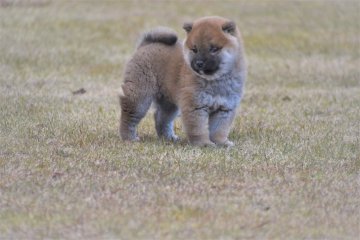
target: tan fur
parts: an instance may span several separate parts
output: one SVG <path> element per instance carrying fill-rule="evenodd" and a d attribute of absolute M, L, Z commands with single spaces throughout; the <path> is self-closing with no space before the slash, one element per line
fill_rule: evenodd
<path fill-rule="evenodd" d="M 123 140 L 138 140 L 136 133 L 136 126 L 146 113 L 150 105 L 154 101 L 157 107 L 155 118 L 157 132 L 159 136 L 169 140 L 177 140 L 172 124 L 180 109 L 183 123 L 187 137 L 192 144 L 201 146 L 214 145 L 233 145 L 228 139 L 231 124 L 235 116 L 236 108 L 241 100 L 243 84 L 246 76 L 246 70 L 243 47 L 240 32 L 231 21 L 218 17 L 206 17 L 198 20 L 191 24 L 185 24 L 184 29 L 189 33 L 183 44 L 176 40 L 176 36 L 171 30 L 157 29 L 146 34 L 134 55 L 126 66 L 124 83 L 122 87 L 124 95 L 120 97 L 122 110 L 120 125 L 120 134 Z M 190 51 L 195 46 L 200 49 L 196 54 Z M 215 46 L 222 48 L 218 51 L 213 53 Z M 195 67 L 191 64 L 200 65 L 200 71 Z M 175 37 L 175 43 L 171 40 Z M 208 76 L 206 71 L 211 72 Z"/>

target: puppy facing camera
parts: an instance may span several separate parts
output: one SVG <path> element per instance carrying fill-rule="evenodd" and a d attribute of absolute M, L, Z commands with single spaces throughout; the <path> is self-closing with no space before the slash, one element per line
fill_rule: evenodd
<path fill-rule="evenodd" d="M 219 17 L 203 17 L 191 23 L 185 23 L 183 27 L 187 34 L 185 41 L 179 41 L 177 35 L 173 30 L 161 27 L 145 33 L 139 42 L 136 51 L 126 66 L 120 101 L 121 108 L 120 127 L 120 135 L 123 140 L 130 141 L 139 141 L 136 130 L 137 126 L 148 110 L 151 103 L 155 103 L 156 110 L 154 115 L 156 130 L 159 137 L 171 141 L 177 141 L 173 126 L 175 118 L 181 113 L 181 117 L 186 136 L 191 144 L 199 146 L 232 146 L 233 144 L 228 138 L 232 123 L 235 117 L 237 108 L 241 101 L 246 73 L 245 55 L 241 35 L 235 23 L 227 19 Z"/>

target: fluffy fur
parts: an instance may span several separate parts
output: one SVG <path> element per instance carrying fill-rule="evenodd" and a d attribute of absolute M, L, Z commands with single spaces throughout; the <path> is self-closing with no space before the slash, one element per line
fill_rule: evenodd
<path fill-rule="evenodd" d="M 159 28 L 144 34 L 138 45 L 136 52 L 126 66 L 124 82 L 122 86 L 123 94 L 120 98 L 121 109 L 120 134 L 123 140 L 135 141 L 139 139 L 136 133 L 136 128 L 140 120 L 144 117 L 152 102 L 156 104 L 155 121 L 156 130 L 159 137 L 174 141 L 178 139 L 173 130 L 173 123 L 180 110 L 183 124 L 188 139 L 192 144 L 201 146 L 216 145 L 233 146 L 232 142 L 228 140 L 229 131 L 242 96 L 244 83 L 246 76 L 246 67 L 242 39 L 239 31 L 233 21 L 219 17 L 205 17 L 197 20 L 193 23 L 184 23 L 184 28 L 187 33 L 187 37 L 183 43 L 177 40 L 177 36 L 171 29 Z"/>

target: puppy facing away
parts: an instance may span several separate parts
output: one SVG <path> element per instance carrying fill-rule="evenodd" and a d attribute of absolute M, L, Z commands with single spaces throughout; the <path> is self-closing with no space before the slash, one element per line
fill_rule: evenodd
<path fill-rule="evenodd" d="M 136 133 L 136 127 L 148 110 L 152 102 L 155 102 L 156 109 L 154 117 L 156 130 L 159 137 L 174 141 L 178 139 L 174 132 L 173 127 L 174 120 L 180 112 L 186 135 L 191 144 L 201 146 L 223 145 L 232 146 L 232 142 L 227 138 L 243 93 L 243 87 L 246 76 L 246 66 L 242 39 L 239 31 L 234 22 L 220 17 L 203 17 L 191 23 L 185 23 L 183 27 L 188 34 L 183 43 L 179 41 L 175 32 L 166 28 L 158 28 L 143 35 L 133 56 L 126 66 L 124 80 L 122 87 L 123 93 L 120 97 L 121 112 L 120 125 L 120 135 L 123 140 L 134 141 L 139 140 Z"/>

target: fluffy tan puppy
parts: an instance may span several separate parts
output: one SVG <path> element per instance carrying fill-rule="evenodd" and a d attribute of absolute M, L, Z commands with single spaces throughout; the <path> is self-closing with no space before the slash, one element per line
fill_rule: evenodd
<path fill-rule="evenodd" d="M 120 97 L 121 110 L 120 127 L 121 139 L 133 141 L 139 140 L 136 133 L 136 127 L 148 110 L 152 102 L 156 104 L 155 121 L 156 130 L 159 137 L 173 141 L 178 139 L 173 130 L 173 123 L 180 110 L 183 124 L 187 137 L 191 144 L 202 146 L 217 145 L 233 146 L 233 143 L 227 138 L 242 96 L 244 82 L 246 77 L 246 66 L 242 39 L 239 31 L 234 22 L 220 17 L 203 17 L 191 23 L 185 23 L 183 27 L 188 34 L 184 42 L 178 41 L 176 33 L 170 29 L 164 28 L 158 28 L 143 35 L 133 56 L 126 66 L 123 86 L 123 93 Z"/>

